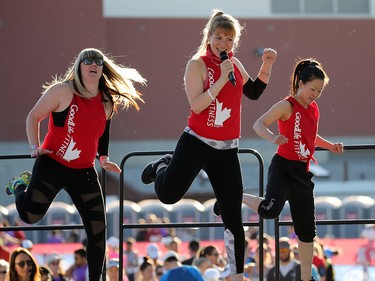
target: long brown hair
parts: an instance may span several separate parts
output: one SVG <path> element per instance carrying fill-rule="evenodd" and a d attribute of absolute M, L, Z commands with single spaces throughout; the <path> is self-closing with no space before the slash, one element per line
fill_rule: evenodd
<path fill-rule="evenodd" d="M 30 276 L 30 281 L 40 281 L 41 279 L 40 273 L 39 271 L 39 267 L 36 260 L 31 253 L 27 249 L 20 247 L 19 247 L 12 252 L 9 263 L 9 272 L 7 276 L 7 281 L 18 281 L 18 276 L 15 267 L 16 265 L 15 260 L 18 255 L 22 253 L 26 254 L 30 258 L 33 263 L 32 270 L 32 272 Z"/>

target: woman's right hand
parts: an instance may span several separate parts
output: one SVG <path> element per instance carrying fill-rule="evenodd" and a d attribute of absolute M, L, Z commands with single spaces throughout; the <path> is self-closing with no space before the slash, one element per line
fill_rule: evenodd
<path fill-rule="evenodd" d="M 48 150 L 41 147 L 37 147 L 39 148 L 35 148 L 31 150 L 31 157 L 36 157 L 40 155 L 49 154 L 53 153 L 52 152 L 51 150 Z"/>
<path fill-rule="evenodd" d="M 227 59 L 220 64 L 221 74 L 220 79 L 223 79 L 227 82 L 229 79 L 229 74 L 230 72 L 234 72 L 234 64 L 231 60 Z"/>

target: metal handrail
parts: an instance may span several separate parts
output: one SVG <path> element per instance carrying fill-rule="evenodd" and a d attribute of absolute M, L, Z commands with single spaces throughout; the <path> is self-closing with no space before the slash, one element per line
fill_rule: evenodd
<path fill-rule="evenodd" d="M 279 221 L 279 218 L 277 218 L 273 221 L 275 221 L 275 269 L 276 267 L 275 273 L 275 277 L 278 281 L 280 276 L 279 265 L 279 244 L 278 242 L 280 238 L 280 226 L 293 225 L 293 222 L 289 220 L 287 221 Z M 347 224 L 375 224 L 375 219 L 353 219 L 349 220 L 345 219 L 339 219 L 335 220 L 316 220 L 316 225 L 325 225 L 332 224 L 330 225 Z M 355 150 L 368 150 L 375 149 L 375 145 L 369 144 L 363 144 L 359 145 L 344 145 L 344 151 Z M 327 151 L 327 150 L 316 146 L 316 151 Z"/>
<path fill-rule="evenodd" d="M 158 156 L 168 154 L 173 154 L 173 151 L 140 151 L 138 152 L 132 152 L 124 156 L 120 164 L 120 167 L 122 171 L 120 175 L 120 188 L 119 211 L 120 218 L 119 219 L 119 229 L 121 230 L 119 233 L 120 246 L 119 251 L 121 254 L 123 251 L 123 242 L 124 238 L 123 229 L 127 228 L 131 228 L 137 226 L 134 228 L 150 228 L 171 227 L 188 228 L 200 226 L 201 227 L 222 227 L 224 223 L 207 223 L 209 222 L 201 223 L 177 223 L 155 224 L 129 225 L 123 225 L 124 216 L 123 212 L 124 208 L 122 203 L 124 200 L 124 166 L 126 161 L 132 157 L 147 156 Z M 253 155 L 257 158 L 259 165 L 259 196 L 263 196 L 263 191 L 264 165 L 262 157 L 259 152 L 253 149 L 239 149 L 239 153 L 248 153 Z M 259 218 L 258 224 L 257 222 L 251 222 L 243 223 L 244 226 L 259 226 L 260 233 L 263 233 L 264 225 L 263 219 Z M 123 271 L 123 258 L 120 254 L 119 269 L 119 279 Z M 263 258 L 263 235 L 260 235 L 261 250 L 260 251 L 260 258 Z M 261 273 L 260 277 L 263 278 L 263 264 L 260 264 Z"/>

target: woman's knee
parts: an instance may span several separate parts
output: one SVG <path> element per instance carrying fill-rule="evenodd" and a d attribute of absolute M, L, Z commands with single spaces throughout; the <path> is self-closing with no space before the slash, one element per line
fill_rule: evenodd
<path fill-rule="evenodd" d="M 276 204 L 274 199 L 269 200 L 271 201 L 265 201 L 267 200 L 262 201 L 260 205 L 259 204 L 258 212 L 261 217 L 265 219 L 276 219 L 280 214 L 283 208 L 283 206 L 278 206 L 280 205 Z"/>

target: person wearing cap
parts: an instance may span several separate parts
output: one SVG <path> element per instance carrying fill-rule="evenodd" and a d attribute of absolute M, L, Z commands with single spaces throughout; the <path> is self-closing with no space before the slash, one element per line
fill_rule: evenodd
<path fill-rule="evenodd" d="M 5 259 L 0 259 L 0 281 L 5 281 L 6 279 L 6 277 L 9 271 L 9 265 L 8 261 L 4 260 Z"/>
<path fill-rule="evenodd" d="M 51 253 L 46 256 L 46 260 L 45 263 L 47 265 L 51 272 L 52 277 L 52 281 L 66 281 L 65 275 L 63 270 L 61 266 L 61 261 L 62 257 L 59 254 L 55 253 Z"/>
<path fill-rule="evenodd" d="M 126 245 L 124 253 L 126 257 L 127 261 L 126 266 L 126 271 L 129 281 L 135 281 L 135 275 L 138 270 L 138 264 L 139 266 L 138 259 L 138 255 L 136 251 L 135 251 L 133 247 L 135 243 L 135 239 L 130 237 L 126 239 Z"/>
<path fill-rule="evenodd" d="M 106 280 L 109 281 L 118 281 L 119 273 L 119 259 L 117 258 L 113 258 L 109 260 L 106 265 L 106 272 L 107 276 Z M 126 275 L 124 275 L 122 279 L 122 281 L 129 281 Z"/>
<path fill-rule="evenodd" d="M 52 277 L 51 272 L 48 267 L 44 266 L 40 266 L 39 269 L 39 270 L 41 277 L 41 281 L 52 281 Z"/>
<path fill-rule="evenodd" d="M 206 281 L 220 281 L 220 273 L 218 269 L 214 268 L 209 268 L 204 272 L 203 276 Z"/>
<path fill-rule="evenodd" d="M 186 265 L 182 265 L 176 252 L 169 250 L 163 257 L 165 273 L 160 279 L 160 281 L 177 281 L 175 280 L 182 281 L 204 281 L 202 276 L 198 269 L 192 266 Z"/>
<path fill-rule="evenodd" d="M 33 248 L 33 242 L 31 240 L 27 239 L 26 239 L 22 241 L 21 246 L 21 247 L 26 249 L 30 251 L 31 252 Z"/>
<path fill-rule="evenodd" d="M 147 246 L 146 250 L 146 254 L 149 258 L 153 260 L 155 266 L 156 265 L 160 263 L 161 263 L 160 258 L 160 253 L 158 245 L 155 243 L 151 243 Z"/>
<path fill-rule="evenodd" d="M 280 268 L 279 277 L 278 281 L 297 281 L 301 280 L 301 267 L 299 262 L 293 258 L 293 254 L 289 243 L 289 239 L 286 237 L 281 237 L 279 240 L 279 258 L 280 262 L 279 266 Z M 272 267 L 267 275 L 267 281 L 276 281 L 276 266 Z"/>

